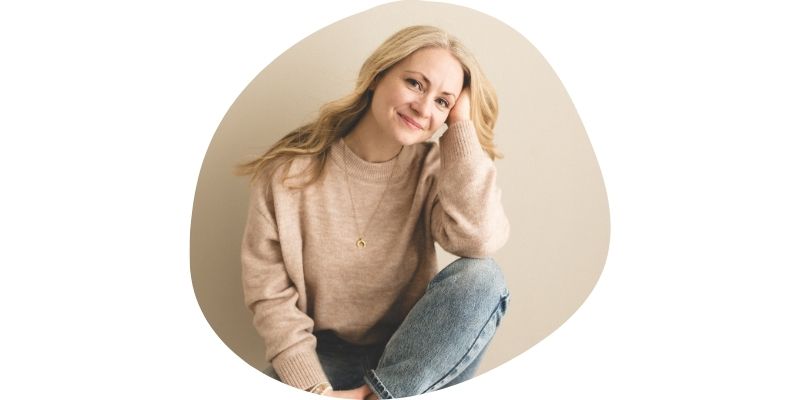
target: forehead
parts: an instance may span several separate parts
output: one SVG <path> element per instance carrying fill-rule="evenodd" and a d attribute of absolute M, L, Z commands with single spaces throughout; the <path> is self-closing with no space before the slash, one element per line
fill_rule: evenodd
<path fill-rule="evenodd" d="M 412 71 L 420 73 L 430 80 L 431 85 L 438 87 L 444 91 L 458 93 L 462 88 L 464 74 L 463 69 L 461 64 L 448 50 L 440 48 L 424 48 L 416 51 L 396 65 L 394 69 L 401 73 L 408 71 Z"/>

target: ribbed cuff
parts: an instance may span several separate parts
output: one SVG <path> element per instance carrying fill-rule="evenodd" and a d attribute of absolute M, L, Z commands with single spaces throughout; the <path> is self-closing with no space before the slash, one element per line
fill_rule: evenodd
<path fill-rule="evenodd" d="M 281 354 L 272 360 L 272 365 L 282 382 L 302 390 L 306 390 L 317 384 L 328 380 L 322 368 L 316 352 L 312 351 L 307 351 L 297 352 L 285 356 Z"/>
<path fill-rule="evenodd" d="M 470 120 L 459 121 L 449 126 L 447 130 L 439 139 L 442 166 L 444 167 L 452 163 L 457 163 L 461 160 L 466 160 L 479 155 L 483 150 L 480 144 L 473 122 Z"/>

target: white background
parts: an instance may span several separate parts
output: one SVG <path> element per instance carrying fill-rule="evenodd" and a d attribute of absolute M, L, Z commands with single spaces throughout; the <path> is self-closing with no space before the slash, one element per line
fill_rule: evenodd
<path fill-rule="evenodd" d="M 577 106 L 603 172 L 611 207 L 612 239 L 606 270 L 588 301 L 566 324 L 530 351 L 466 384 L 428 396 L 432 399 L 524 397 L 550 399 L 799 398 L 800 276 L 799 150 L 800 72 L 799 15 L 784 2 L 600 2 L 496 3 L 459 2 L 500 19 L 527 37 L 553 66 Z M 288 47 L 326 25 L 378 4 L 372 1 L 309 3 L 218 2 L 214 5 L 185 2 L 30 2 L 4 2 L 0 9 L 0 186 L 0 297 L 0 398 L 39 398 L 69 395 L 84 398 L 315 398 L 266 379 L 231 352 L 210 329 L 194 299 L 189 272 L 189 232 L 195 184 L 206 149 L 225 112 L 252 78 Z"/>

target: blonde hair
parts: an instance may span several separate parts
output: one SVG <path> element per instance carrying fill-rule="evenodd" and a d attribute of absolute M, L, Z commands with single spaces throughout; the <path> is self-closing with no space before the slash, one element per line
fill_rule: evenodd
<path fill-rule="evenodd" d="M 314 183 L 321 176 L 332 145 L 351 131 L 370 106 L 372 88 L 389 69 L 416 51 L 425 48 L 436 47 L 448 50 L 461 63 L 464 73 L 464 88 L 470 87 L 471 118 L 475 126 L 481 146 L 493 160 L 502 157 L 493 142 L 493 131 L 498 112 L 497 98 L 494 89 L 484 75 L 477 61 L 458 39 L 435 26 L 411 26 L 398 31 L 381 44 L 364 62 L 358 75 L 355 88 L 350 94 L 322 105 L 316 120 L 293 130 L 277 142 L 260 157 L 237 166 L 236 171 L 237 175 L 251 175 L 251 182 L 261 178 L 270 179 L 280 166 L 300 156 L 309 156 L 312 161 L 299 175 L 306 175 L 307 179 L 295 189 Z M 291 177 L 287 176 L 289 168 L 285 168 L 281 180 L 285 183 Z"/>

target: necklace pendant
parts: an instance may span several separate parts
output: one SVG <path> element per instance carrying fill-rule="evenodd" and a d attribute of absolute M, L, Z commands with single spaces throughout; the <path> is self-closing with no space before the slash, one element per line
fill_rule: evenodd
<path fill-rule="evenodd" d="M 361 238 L 359 238 L 356 243 L 356 245 L 358 248 L 362 248 L 366 247 L 366 242 Z"/>

